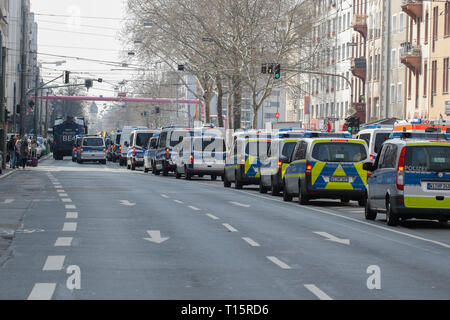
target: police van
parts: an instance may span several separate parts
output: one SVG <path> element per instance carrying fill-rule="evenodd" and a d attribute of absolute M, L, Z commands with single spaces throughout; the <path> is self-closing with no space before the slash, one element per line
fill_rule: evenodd
<path fill-rule="evenodd" d="M 354 137 L 357 139 L 361 139 L 367 142 L 369 151 L 370 159 L 375 160 L 381 148 L 384 141 L 388 140 L 390 135 L 393 131 L 394 125 L 383 125 L 377 124 L 379 125 L 373 125 L 363 126 L 363 129 Z"/>
<path fill-rule="evenodd" d="M 418 138 L 406 132 L 403 137 L 385 141 L 379 157 L 374 164 L 364 164 L 365 169 L 372 172 L 368 180 L 365 207 L 365 218 L 369 220 L 375 220 L 378 212 L 385 213 L 388 225 L 393 226 L 397 225 L 399 221 L 412 218 L 438 220 L 446 223 L 450 217 L 450 142 L 445 138 L 445 134 L 441 134 L 439 139 L 432 133 L 428 139 L 424 137 Z"/>
<path fill-rule="evenodd" d="M 284 178 L 285 172 L 289 164 L 289 161 L 297 143 L 300 138 L 317 138 L 321 137 L 336 138 L 352 138 L 351 134 L 346 132 L 337 133 L 333 133 L 313 131 L 285 131 L 281 130 L 275 134 L 275 140 L 273 138 L 267 159 L 261 163 L 261 176 L 259 189 L 260 193 L 265 193 L 270 190 L 273 196 L 279 195 L 284 186 Z"/>
<path fill-rule="evenodd" d="M 261 133 L 236 133 L 231 146 L 227 153 L 224 174 L 224 187 L 231 187 L 231 183 L 234 183 L 236 189 L 242 189 L 244 185 L 254 184 L 259 185 L 261 173 L 260 172 L 261 163 L 267 159 L 271 143 L 271 134 Z"/>
<path fill-rule="evenodd" d="M 79 164 L 81 164 L 87 161 L 97 161 L 103 164 L 106 164 L 106 148 L 104 138 L 100 136 L 96 135 L 85 135 L 81 137 L 80 144 L 77 149 L 77 153 L 76 159 Z"/>
<path fill-rule="evenodd" d="M 290 159 L 286 160 L 289 164 L 285 171 L 284 178 L 283 201 L 291 201 L 294 196 L 298 196 L 299 203 L 305 205 L 312 199 L 323 198 L 340 199 L 344 204 L 351 200 L 356 200 L 362 206 L 364 202 L 365 187 L 367 180 L 367 171 L 363 169 L 363 164 L 369 160 L 368 148 L 365 141 L 356 139 L 334 138 L 302 138 L 297 143 Z"/>
<path fill-rule="evenodd" d="M 159 130 L 147 130 L 139 129 L 131 132 L 129 142 L 127 141 L 125 145 L 128 149 L 127 158 L 127 168 L 133 171 L 136 170 L 136 167 L 140 167 L 144 165 L 144 154 L 149 140 L 155 135 L 159 135 Z"/>
<path fill-rule="evenodd" d="M 119 148 L 120 151 L 119 156 L 119 162 L 120 166 L 124 166 L 127 165 L 128 148 L 127 144 L 128 146 L 130 144 L 130 140 L 129 140 L 131 132 L 135 130 L 144 130 L 148 129 L 147 127 L 143 126 L 125 126 L 121 131 L 120 141 Z"/>

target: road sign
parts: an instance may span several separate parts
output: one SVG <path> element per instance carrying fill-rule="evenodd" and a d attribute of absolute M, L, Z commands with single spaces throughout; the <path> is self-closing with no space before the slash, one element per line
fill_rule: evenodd
<path fill-rule="evenodd" d="M 118 97 L 126 97 L 126 92 L 119 92 L 118 95 Z"/>
<path fill-rule="evenodd" d="M 309 96 L 305 96 L 304 107 L 304 113 L 305 115 L 310 114 L 310 106 L 311 98 Z"/>
<path fill-rule="evenodd" d="M 351 107 L 348 111 L 349 115 L 353 115 L 357 113 L 357 110 L 355 108 Z"/>

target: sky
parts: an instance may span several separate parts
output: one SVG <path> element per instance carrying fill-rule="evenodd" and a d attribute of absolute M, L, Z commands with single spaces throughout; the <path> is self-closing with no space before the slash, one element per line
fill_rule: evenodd
<path fill-rule="evenodd" d="M 31 0 L 31 10 L 35 15 L 35 19 L 38 25 L 38 61 L 42 62 L 44 82 L 59 76 L 65 70 L 71 71 L 71 79 L 78 77 L 84 82 L 84 78 L 103 79 L 103 83 L 94 82 L 94 87 L 89 90 L 89 95 L 117 96 L 114 89 L 121 80 L 130 79 L 131 75 L 120 66 L 105 65 L 105 64 L 74 59 L 68 57 L 75 57 L 123 63 L 134 63 L 127 56 L 123 59 L 124 53 L 128 52 L 127 48 L 123 46 L 118 34 L 124 23 L 123 19 L 126 15 L 125 0 Z M 56 67 L 54 62 L 66 60 L 66 63 Z M 67 57 L 56 57 L 43 54 L 61 55 Z M 55 84 L 62 84 L 62 80 L 58 80 Z"/>

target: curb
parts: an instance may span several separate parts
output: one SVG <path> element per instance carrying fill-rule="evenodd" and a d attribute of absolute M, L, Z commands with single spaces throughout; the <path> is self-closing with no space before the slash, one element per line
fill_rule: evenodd
<path fill-rule="evenodd" d="M 16 170 L 12 170 L 14 171 L 11 171 L 5 174 L 1 175 L 0 176 L 0 180 L 4 179 L 8 177 L 14 173 L 16 172 Z"/>

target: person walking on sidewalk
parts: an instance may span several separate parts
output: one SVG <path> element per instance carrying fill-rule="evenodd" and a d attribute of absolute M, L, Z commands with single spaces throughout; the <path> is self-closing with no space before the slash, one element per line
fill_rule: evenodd
<path fill-rule="evenodd" d="M 31 153 L 31 157 L 37 157 L 37 151 L 38 145 L 36 139 L 37 138 L 32 138 L 30 148 Z"/>
<path fill-rule="evenodd" d="M 19 154 L 20 160 L 19 165 L 21 165 L 23 169 L 24 171 L 27 163 L 29 149 L 28 145 L 28 142 L 26 137 L 22 137 L 19 144 Z M 17 143 L 16 146 L 17 148 Z"/>
<path fill-rule="evenodd" d="M 16 161 L 17 157 L 16 156 L 15 147 L 16 141 L 17 139 L 15 135 L 12 135 L 10 140 L 8 141 L 7 148 L 7 152 L 9 153 L 10 159 L 10 168 L 13 169 L 16 167 Z"/>

